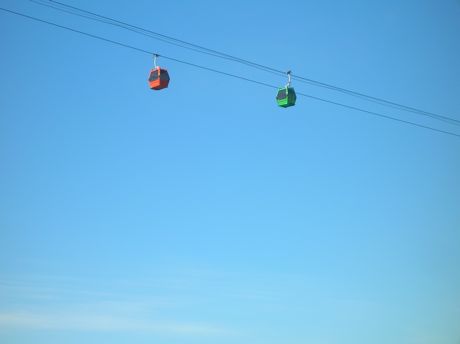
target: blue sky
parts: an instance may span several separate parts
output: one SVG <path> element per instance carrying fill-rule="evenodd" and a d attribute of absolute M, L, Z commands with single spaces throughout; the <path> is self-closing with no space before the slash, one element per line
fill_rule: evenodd
<path fill-rule="evenodd" d="M 0 110 L 0 342 L 18 344 L 35 343 L 299 343 L 356 344 L 363 343 L 460 344 L 460 139 L 299 97 L 295 108 L 277 108 L 273 90 L 161 59 L 159 63 L 171 72 L 170 89 L 153 93 L 146 82 L 152 57 L 0 12 L 2 52 Z M 288 4 L 272 1 L 146 1 L 124 2 L 73 0 L 68 3 L 191 42 L 314 79 L 460 119 L 460 1 L 293 1 Z M 128 32 L 56 12 L 27 1 L 4 0 L 1 6 L 170 56 L 277 85 L 285 85 L 283 78 L 192 52 Z M 459 128 L 294 81 L 297 90 L 460 134 Z"/>

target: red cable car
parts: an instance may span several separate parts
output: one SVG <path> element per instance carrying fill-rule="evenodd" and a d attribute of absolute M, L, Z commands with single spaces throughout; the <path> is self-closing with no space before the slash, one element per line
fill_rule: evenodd
<path fill-rule="evenodd" d="M 169 75 L 167 70 L 159 67 L 152 68 L 148 80 L 150 88 L 153 90 L 160 90 L 168 87 L 170 79 Z"/>

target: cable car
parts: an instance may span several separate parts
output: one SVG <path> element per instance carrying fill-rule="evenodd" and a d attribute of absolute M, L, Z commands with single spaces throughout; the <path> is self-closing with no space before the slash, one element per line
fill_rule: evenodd
<path fill-rule="evenodd" d="M 167 70 L 158 66 L 157 67 L 156 61 L 159 56 L 158 54 L 153 54 L 154 60 L 154 68 L 150 70 L 149 80 L 148 78 L 149 85 L 152 90 L 160 90 L 168 87 L 170 79 L 169 75 Z"/>
<path fill-rule="evenodd" d="M 159 67 L 152 68 L 148 80 L 150 88 L 153 90 L 160 90 L 168 87 L 170 79 L 169 75 L 167 70 Z"/>
<path fill-rule="evenodd" d="M 281 88 L 278 89 L 278 93 L 277 94 L 276 99 L 278 106 L 286 108 L 287 107 L 294 106 L 296 101 L 296 95 L 295 91 L 293 87 L 290 87 L 291 81 L 291 71 L 287 71 L 288 77 L 288 83 L 285 87 Z"/>
<path fill-rule="evenodd" d="M 296 101 L 296 94 L 294 89 L 295 88 L 287 86 L 283 88 L 279 88 L 278 91 L 276 98 L 278 106 L 286 108 L 287 107 L 294 106 Z"/>

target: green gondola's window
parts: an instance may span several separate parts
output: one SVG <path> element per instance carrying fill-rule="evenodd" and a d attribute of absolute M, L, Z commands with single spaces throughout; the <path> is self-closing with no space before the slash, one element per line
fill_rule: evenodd
<path fill-rule="evenodd" d="M 149 79 L 149 81 L 153 81 L 157 79 L 158 79 L 158 70 L 155 70 L 151 72 Z"/>
<path fill-rule="evenodd" d="M 285 89 L 281 89 L 283 90 L 279 90 L 277 95 L 276 99 L 279 100 L 285 99 L 287 95 L 286 92 L 287 90 Z"/>

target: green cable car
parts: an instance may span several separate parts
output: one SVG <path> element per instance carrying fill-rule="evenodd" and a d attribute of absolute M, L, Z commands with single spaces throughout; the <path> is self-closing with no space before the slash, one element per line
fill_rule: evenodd
<path fill-rule="evenodd" d="M 278 93 L 277 94 L 276 99 L 278 106 L 286 108 L 287 107 L 294 106 L 296 101 L 296 95 L 295 91 L 293 87 L 290 87 L 291 81 L 291 71 L 287 71 L 288 77 L 288 83 L 285 87 L 281 88 L 278 89 Z"/>
<path fill-rule="evenodd" d="M 296 94 L 294 88 L 287 86 L 283 88 L 279 88 L 278 91 L 276 98 L 278 106 L 286 108 L 287 107 L 294 106 L 296 101 Z"/>

